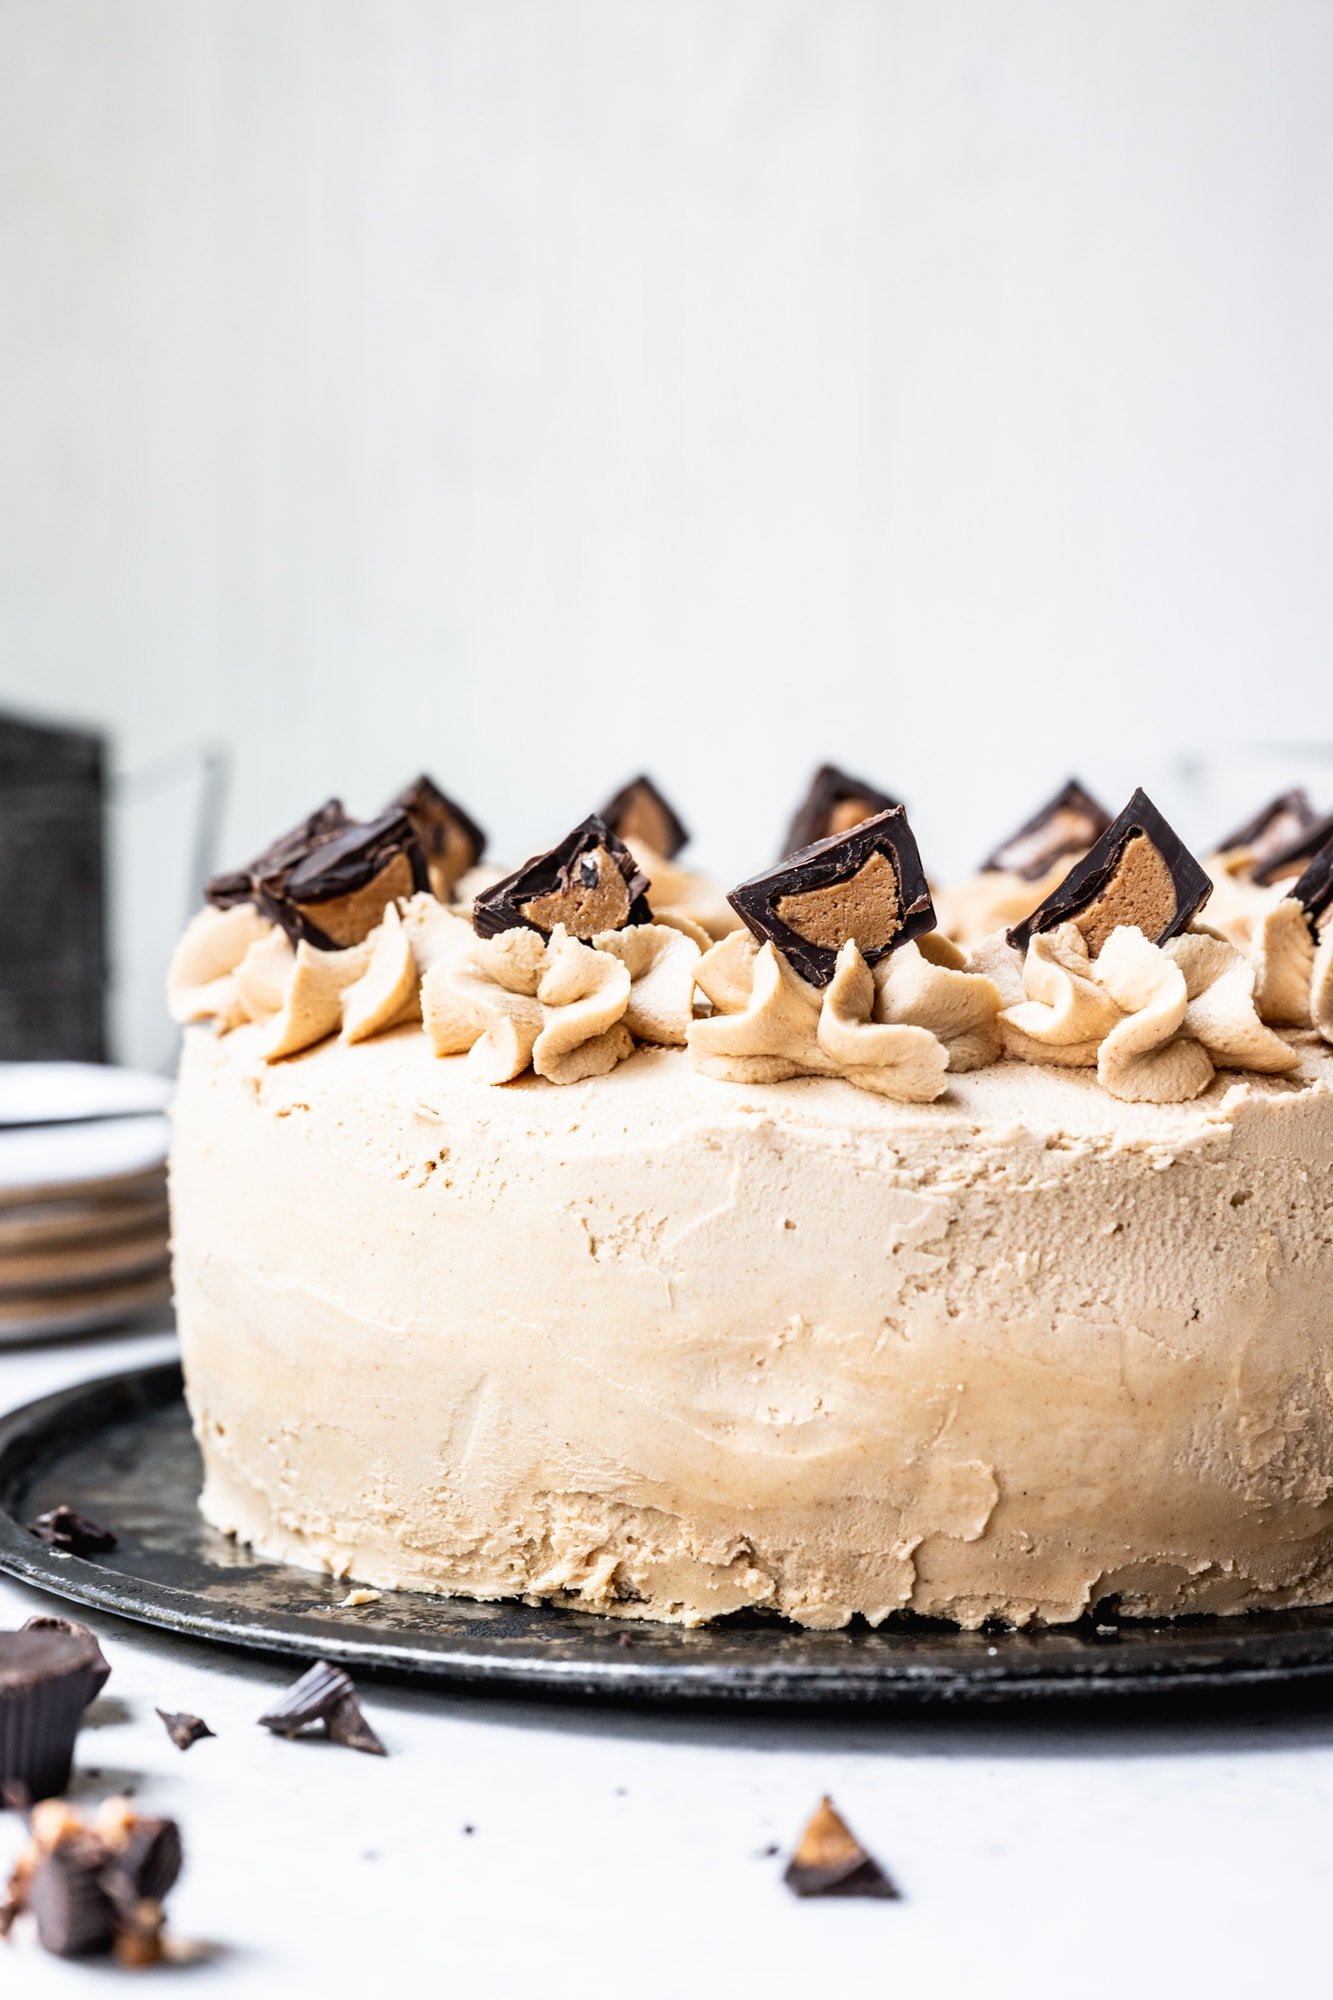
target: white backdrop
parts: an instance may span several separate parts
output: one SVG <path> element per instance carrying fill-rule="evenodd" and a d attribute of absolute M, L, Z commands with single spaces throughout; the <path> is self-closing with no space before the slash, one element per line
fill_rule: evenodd
<path fill-rule="evenodd" d="M 765 860 L 813 759 L 839 757 L 908 797 L 932 871 L 954 872 L 1074 766 L 1115 805 L 1140 777 L 1184 814 L 1228 810 L 1293 760 L 1275 751 L 1255 781 L 1241 746 L 1332 738 L 1329 551 L 1333 528 L 1333 6 L 1295 0 L 419 0 L 0 0 L 0 697 L 107 724 L 126 770 L 205 739 L 237 751 L 223 858 L 234 859 L 332 789 L 367 811 L 424 762 L 521 858 L 647 762 L 697 825 L 699 855 L 732 878 Z M 155 990 L 185 893 L 186 792 L 119 815 L 121 1047 L 143 1061 L 170 1049 Z M 1190 796 L 1179 759 L 1230 748 L 1212 797 Z"/>

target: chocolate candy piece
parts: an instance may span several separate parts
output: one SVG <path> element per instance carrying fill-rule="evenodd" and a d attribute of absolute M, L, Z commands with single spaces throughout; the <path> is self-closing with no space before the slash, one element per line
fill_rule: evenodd
<path fill-rule="evenodd" d="M 360 942 L 380 923 L 388 903 L 429 887 L 425 856 L 408 815 L 392 809 L 371 822 L 352 824 L 316 846 L 288 870 L 259 878 L 260 906 L 283 928 L 295 944 L 303 940 L 321 950 L 341 949 Z"/>
<path fill-rule="evenodd" d="M 29 1524 L 28 1532 L 52 1547 L 80 1556 L 109 1552 L 117 1547 L 117 1539 L 113 1532 L 88 1518 L 82 1516 L 69 1506 L 62 1504 L 36 1518 Z"/>
<path fill-rule="evenodd" d="M 35 1919 L 39 1943 L 54 1955 L 73 1958 L 114 1950 L 122 1964 L 139 1965 L 157 1962 L 161 1958 L 162 1900 L 179 1876 L 183 1858 L 179 1830 L 174 1820 L 134 1815 L 127 1800 L 107 1800 L 91 1823 L 61 1800 L 35 1808 L 29 1818 L 30 1840 L 12 1872 L 0 1920 L 0 1929 L 7 1933 L 15 1918 L 27 1910 Z"/>
<path fill-rule="evenodd" d="M 207 902 L 224 909 L 249 900 L 264 907 L 256 886 L 261 877 L 281 878 L 316 846 L 352 823 L 340 800 L 331 798 L 286 833 L 280 836 L 249 864 L 241 869 L 216 875 L 206 883 L 204 892 Z"/>
<path fill-rule="evenodd" d="M 1016 874 L 1026 880 L 1038 880 L 1059 860 L 1086 852 L 1110 825 L 1110 814 L 1073 778 L 982 863 L 983 871 L 1002 871 Z"/>
<path fill-rule="evenodd" d="M 215 1733 L 201 1718 L 187 1712 L 170 1712 L 157 1708 L 156 1712 L 163 1723 L 172 1742 L 179 1750 L 186 1751 L 198 1740 L 215 1737 Z"/>
<path fill-rule="evenodd" d="M 1024 952 L 1032 935 L 1072 921 L 1085 937 L 1089 952 L 1095 956 L 1117 925 L 1136 926 L 1157 945 L 1183 931 L 1213 891 L 1209 876 L 1140 788 L 1087 854 L 1028 918 L 1007 933 L 1010 944 Z"/>
<path fill-rule="evenodd" d="M 319 1660 L 259 1718 L 260 1725 L 291 1739 L 314 1723 L 323 1721 L 328 1738 L 339 1745 L 378 1755 L 386 1755 L 385 1748 L 360 1709 L 351 1679 L 341 1670 Z"/>
<path fill-rule="evenodd" d="M 1304 907 L 1311 929 L 1317 940 L 1324 919 L 1333 906 L 1333 819 L 1328 824 L 1328 837 L 1292 887 L 1290 895 Z"/>
<path fill-rule="evenodd" d="M 804 980 L 819 987 L 831 981 L 842 943 L 854 939 L 864 959 L 872 966 L 907 941 L 935 927 L 935 914 L 916 845 L 904 809 L 898 805 L 861 822 L 850 831 L 814 843 L 773 868 L 739 885 L 727 899 L 760 942 L 772 942 Z"/>
<path fill-rule="evenodd" d="M 17 1631 L 0 1632 L 0 1787 L 20 1786 L 33 1801 L 61 1792 L 68 1780 L 73 1748 L 83 1712 L 104 1684 L 110 1670 L 93 1633 L 84 1625 L 58 1617 L 36 1616 Z"/>
<path fill-rule="evenodd" d="M 1304 788 L 1296 788 L 1276 796 L 1256 814 L 1216 844 L 1214 852 L 1222 855 L 1244 852 L 1249 856 L 1245 871 L 1252 876 L 1293 843 L 1301 841 L 1318 822 L 1318 817 Z"/>
<path fill-rule="evenodd" d="M 432 891 L 440 901 L 450 902 L 458 880 L 481 859 L 486 843 L 485 833 L 462 807 L 442 793 L 429 776 L 422 774 L 392 802 L 392 809 L 406 812 L 424 852 Z"/>
<path fill-rule="evenodd" d="M 1261 886 L 1268 886 L 1293 875 L 1299 875 L 1333 837 L 1333 813 L 1312 822 L 1299 834 L 1269 855 L 1265 862 L 1252 870 L 1252 879 Z"/>
<path fill-rule="evenodd" d="M 826 1795 L 810 1819 L 783 1875 L 787 1887 L 799 1897 L 837 1896 L 897 1899 L 899 1892 L 878 1863 L 860 1844 Z"/>
<path fill-rule="evenodd" d="M 664 859 L 673 859 L 688 842 L 688 831 L 670 804 L 648 776 L 640 774 L 619 790 L 601 810 L 600 817 L 620 839 L 638 841 Z"/>
<path fill-rule="evenodd" d="M 576 826 L 560 843 L 480 894 L 474 902 L 473 921 L 479 936 L 488 937 L 525 925 L 547 936 L 560 923 L 574 936 L 585 940 L 601 932 L 653 921 L 645 895 L 649 884 L 627 847 L 595 813 Z"/>
<path fill-rule="evenodd" d="M 805 798 L 793 818 L 788 830 L 784 859 L 821 840 L 848 832 L 870 817 L 899 806 L 901 802 L 867 782 L 852 776 L 834 765 L 825 764 L 815 772 Z"/>

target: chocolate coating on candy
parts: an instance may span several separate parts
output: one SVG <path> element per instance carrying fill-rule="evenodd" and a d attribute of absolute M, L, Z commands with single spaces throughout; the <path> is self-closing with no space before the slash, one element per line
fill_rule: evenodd
<path fill-rule="evenodd" d="M 446 796 L 424 772 L 398 795 L 389 809 L 405 812 L 423 849 L 432 890 L 439 900 L 449 902 L 459 879 L 480 860 L 486 845 L 485 833 L 457 802 Z"/>
<path fill-rule="evenodd" d="M 70 1506 L 62 1504 L 35 1518 L 28 1526 L 28 1532 L 38 1539 L 65 1552 L 81 1556 L 110 1552 L 117 1548 L 117 1539 L 114 1533 L 100 1524 L 79 1514 Z"/>
<path fill-rule="evenodd" d="M 802 1897 L 834 1896 L 897 1899 L 898 1891 L 874 1857 L 862 1847 L 828 1797 L 824 1798 L 810 1819 L 784 1873 L 784 1882 L 793 1893 Z"/>
<path fill-rule="evenodd" d="M 251 862 L 241 869 L 215 875 L 205 886 L 205 899 L 216 907 L 225 908 L 248 901 L 256 902 L 263 911 L 264 904 L 257 885 L 262 878 L 284 879 L 286 874 L 317 846 L 352 823 L 340 799 L 331 798 L 291 829 L 271 843 Z"/>
<path fill-rule="evenodd" d="M 1081 932 L 1095 956 L 1117 925 L 1136 926 L 1157 945 L 1182 932 L 1213 891 L 1210 878 L 1141 788 L 1087 854 L 1030 916 L 1007 933 L 1010 944 L 1024 951 L 1033 935 L 1072 921 Z"/>
<path fill-rule="evenodd" d="M 1072 779 L 993 852 L 982 865 L 984 871 L 1002 871 L 1019 875 L 1026 880 L 1039 880 L 1058 860 L 1086 852 L 1110 825 L 1110 815 L 1077 780 Z"/>
<path fill-rule="evenodd" d="M 319 949 L 339 949 L 361 942 L 380 922 L 389 903 L 429 887 L 426 859 L 407 813 L 392 809 L 369 823 L 354 823 L 317 845 L 289 870 L 260 879 L 261 907 L 284 929 L 295 944 L 304 940 Z"/>
<path fill-rule="evenodd" d="M 760 942 L 772 942 L 802 978 L 818 987 L 831 981 L 842 944 L 853 939 L 868 964 L 875 964 L 904 942 L 934 928 L 935 914 L 915 841 L 903 807 L 897 805 L 866 820 L 848 832 L 816 842 L 775 867 L 739 885 L 727 899 Z"/>
<path fill-rule="evenodd" d="M 93 1631 L 76 1621 L 39 1614 L 17 1631 L 0 1632 L 0 1787 L 20 1786 L 30 1799 L 39 1800 L 62 1791 L 68 1779 L 73 1747 L 83 1712 L 103 1686 L 110 1671 Z"/>
<path fill-rule="evenodd" d="M 824 764 L 814 774 L 805 798 L 795 814 L 788 830 L 784 859 L 819 841 L 848 832 L 870 817 L 899 806 L 901 802 L 868 782 L 857 778 L 831 764 Z"/>
<path fill-rule="evenodd" d="M 1245 853 L 1249 856 L 1245 871 L 1253 877 L 1294 843 L 1299 843 L 1318 823 L 1318 816 L 1305 790 L 1298 787 L 1276 796 L 1257 813 L 1216 844 L 1214 852 L 1222 855 Z"/>
<path fill-rule="evenodd" d="M 649 883 L 626 846 L 599 815 L 593 813 L 549 851 L 534 858 L 475 898 L 473 917 L 475 929 L 484 938 L 524 925 L 546 936 L 560 923 L 572 935 L 585 940 L 601 932 L 653 921 L 646 897 Z"/>
<path fill-rule="evenodd" d="M 370 1754 L 385 1755 L 385 1747 L 361 1711 L 352 1681 L 345 1672 L 319 1660 L 259 1718 L 260 1725 L 291 1739 L 316 1722 L 323 1722 L 328 1738 L 337 1744 Z"/>
<path fill-rule="evenodd" d="M 1292 887 L 1290 895 L 1304 907 L 1312 931 L 1317 939 L 1323 921 L 1333 907 L 1333 824 L 1330 824 L 1329 837 L 1314 856 L 1305 870 Z"/>
<path fill-rule="evenodd" d="M 1333 813 L 1312 822 L 1298 835 L 1269 856 L 1263 865 L 1253 870 L 1253 880 L 1262 886 L 1268 886 L 1292 875 L 1299 875 L 1333 837 Z"/>
<path fill-rule="evenodd" d="M 648 776 L 640 774 L 619 790 L 601 810 L 599 815 L 621 840 L 635 839 L 665 859 L 673 859 L 688 842 L 688 831 L 670 804 Z"/>

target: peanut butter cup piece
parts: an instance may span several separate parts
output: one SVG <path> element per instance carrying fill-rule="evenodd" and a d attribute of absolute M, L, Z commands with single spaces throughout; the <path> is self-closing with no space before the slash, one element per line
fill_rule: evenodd
<path fill-rule="evenodd" d="M 647 775 L 641 774 L 619 789 L 601 810 L 600 817 L 621 840 L 635 839 L 664 859 L 673 859 L 688 842 L 688 831 L 668 801 Z"/>
<path fill-rule="evenodd" d="M 784 853 L 784 859 L 819 841 L 851 831 L 867 819 L 899 806 L 901 802 L 872 784 L 849 774 L 835 765 L 825 764 L 815 772 L 806 795 L 789 825 Z"/>
<path fill-rule="evenodd" d="M 261 1725 L 276 1733 L 292 1739 L 317 1722 L 322 1722 L 330 1740 L 342 1746 L 381 1756 L 386 1754 L 385 1747 L 361 1711 L 352 1680 L 346 1673 L 324 1661 L 318 1661 L 258 1718 Z"/>
<path fill-rule="evenodd" d="M 1314 820 L 1298 835 L 1270 854 L 1265 862 L 1252 870 L 1252 879 L 1261 886 L 1268 886 L 1301 874 L 1333 838 L 1333 813 Z"/>
<path fill-rule="evenodd" d="M 1252 877 L 1295 843 L 1300 843 L 1319 824 L 1319 818 L 1304 788 L 1296 788 L 1277 795 L 1249 819 L 1217 843 L 1213 851 L 1221 855 L 1245 853 L 1249 856 L 1245 871 Z M 1292 872 L 1299 872 L 1296 864 L 1292 864 Z"/>
<path fill-rule="evenodd" d="M 859 1843 L 829 1798 L 825 1796 L 811 1817 L 785 1870 L 784 1880 L 789 1889 L 799 1897 L 835 1896 L 898 1899 L 900 1893 L 876 1860 Z"/>
<path fill-rule="evenodd" d="M 68 1780 L 74 1744 L 84 1710 L 104 1685 L 110 1670 L 92 1630 L 77 1622 L 53 1616 L 35 1616 L 17 1631 L 0 1632 L 0 1797 L 13 1787 L 37 1801 L 61 1792 Z"/>
<path fill-rule="evenodd" d="M 1084 854 L 1111 824 L 1110 816 L 1076 779 L 1071 779 L 1031 818 L 1000 844 L 982 864 L 983 871 L 1001 871 L 1015 874 L 1026 880 L 1037 880 L 1062 859 Z"/>
<path fill-rule="evenodd" d="M 446 796 L 424 772 L 393 801 L 390 809 L 406 812 L 424 853 L 432 891 L 440 901 L 450 902 L 458 880 L 479 861 L 487 846 L 485 833 L 457 802 Z"/>
<path fill-rule="evenodd" d="M 770 941 L 807 983 L 822 987 L 832 979 L 841 945 L 852 939 L 869 965 L 878 962 L 903 943 L 935 927 L 935 914 L 915 841 L 903 807 L 897 805 L 861 822 L 853 830 L 815 842 L 766 872 L 739 885 L 727 899 L 760 943 Z"/>
<path fill-rule="evenodd" d="M 111 1552 L 117 1547 L 117 1538 L 111 1530 L 77 1512 L 68 1505 L 62 1504 L 36 1517 L 28 1526 L 28 1532 L 38 1539 L 63 1552 L 83 1556 Z"/>
<path fill-rule="evenodd" d="M 294 943 L 305 941 L 322 950 L 342 949 L 360 942 L 379 924 L 389 903 L 429 888 L 426 859 L 407 813 L 392 809 L 371 822 L 351 824 L 317 845 L 291 868 L 259 879 L 261 906 L 283 928 Z"/>
<path fill-rule="evenodd" d="M 1033 935 L 1072 921 L 1081 932 L 1091 954 L 1096 954 L 1117 926 L 1136 926 L 1156 945 L 1182 932 L 1212 894 L 1212 880 L 1140 788 L 1087 854 L 1025 921 L 1007 932 L 1010 944 L 1023 951 Z"/>
<path fill-rule="evenodd" d="M 251 862 L 240 869 L 217 874 L 206 883 L 204 893 L 207 901 L 219 909 L 250 901 L 263 905 L 257 886 L 261 878 L 275 878 L 280 882 L 291 869 L 317 846 L 352 823 L 340 799 L 331 798 L 286 833 L 272 842 Z"/>
<path fill-rule="evenodd" d="M 90 1822 L 62 1800 L 36 1806 L 29 1815 L 30 1838 L 11 1875 L 0 1919 L 0 1929 L 7 1934 L 16 1918 L 28 1912 L 35 1921 L 39 1943 L 47 1952 L 68 1959 L 114 1952 L 120 1964 L 137 1967 L 156 1963 L 162 1958 L 163 1899 L 178 1879 L 183 1859 L 179 1828 L 173 1819 L 135 1815 L 126 1799 L 107 1800 Z"/>
<path fill-rule="evenodd" d="M 1324 921 L 1333 905 L 1333 818 L 1328 823 L 1328 837 L 1293 886 L 1290 893 L 1304 908 L 1312 933 L 1318 938 Z"/>
<path fill-rule="evenodd" d="M 592 814 L 549 851 L 534 858 L 477 897 L 472 912 L 477 933 L 486 938 L 524 925 L 546 936 L 560 923 L 572 935 L 585 940 L 601 932 L 653 921 L 645 895 L 650 884 L 627 847 L 599 814 Z"/>

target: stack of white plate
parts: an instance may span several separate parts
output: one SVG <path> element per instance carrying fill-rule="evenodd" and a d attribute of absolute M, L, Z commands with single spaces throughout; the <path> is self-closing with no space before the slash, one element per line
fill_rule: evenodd
<path fill-rule="evenodd" d="M 107 1328 L 164 1303 L 170 1297 L 166 1187 L 169 1084 L 162 1079 L 110 1067 L 59 1063 L 0 1063 L 0 1343 Z"/>

